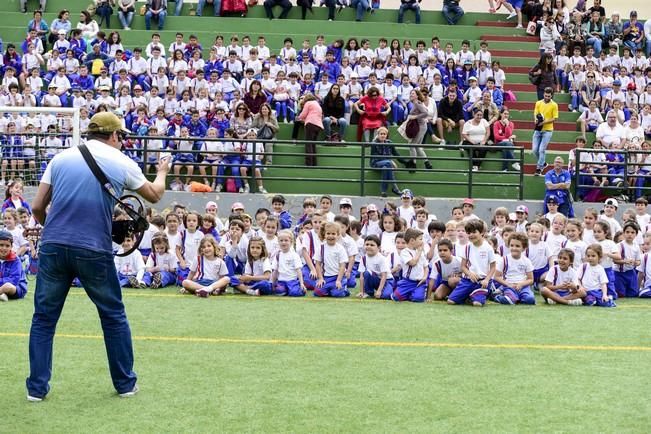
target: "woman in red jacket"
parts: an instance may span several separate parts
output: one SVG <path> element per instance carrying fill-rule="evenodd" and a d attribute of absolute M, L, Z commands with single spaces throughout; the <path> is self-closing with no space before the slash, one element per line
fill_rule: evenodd
<path fill-rule="evenodd" d="M 387 117 L 391 110 L 390 106 L 384 98 L 380 94 L 378 88 L 371 86 L 367 91 L 366 95 L 352 105 L 360 116 L 360 123 L 363 133 L 364 142 L 371 142 L 374 138 L 375 130 L 385 125 Z"/>
<path fill-rule="evenodd" d="M 508 146 L 513 147 L 516 137 L 513 133 L 515 128 L 513 123 L 509 118 L 509 111 L 507 107 L 503 107 L 500 113 L 499 119 L 493 123 L 492 129 L 493 127 L 494 141 L 496 146 Z M 515 158 L 512 150 L 508 149 L 504 149 L 502 152 L 502 157 L 504 160 L 502 163 L 502 171 L 508 171 L 509 160 L 515 160 Z M 516 161 L 511 164 L 511 166 L 514 170 L 519 171 L 521 170 L 520 163 Z"/>

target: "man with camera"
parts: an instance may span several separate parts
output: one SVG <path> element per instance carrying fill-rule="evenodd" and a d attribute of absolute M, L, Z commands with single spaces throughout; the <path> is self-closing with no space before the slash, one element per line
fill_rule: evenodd
<path fill-rule="evenodd" d="M 558 118 L 558 104 L 552 100 L 553 90 L 550 86 L 544 89 L 543 99 L 536 102 L 534 110 L 534 119 L 535 125 L 532 143 L 532 148 L 534 155 L 537 159 L 537 165 L 535 175 L 540 176 L 542 172 L 548 165 L 545 160 L 547 147 L 553 135 L 553 127 L 554 123 Z"/>
<path fill-rule="evenodd" d="M 112 251 L 112 217 L 115 201 L 102 187 L 86 162 L 78 147 L 74 146 L 55 156 L 45 170 L 33 204 L 33 216 L 44 226 L 40 243 L 39 264 L 34 300 L 35 311 L 33 316 L 29 343 L 30 375 L 27 379 L 28 400 L 34 402 L 42 401 L 48 393 L 52 367 L 53 340 L 57 323 L 63 308 L 72 280 L 77 276 L 99 312 L 113 385 L 121 397 L 128 397 L 137 393 L 136 375 L 133 371 L 133 355 L 131 334 L 124 307 Z M 154 182 L 147 181 L 136 163 L 120 152 L 124 136 L 128 131 L 124 130 L 118 117 L 112 113 L 102 112 L 93 116 L 88 127 L 87 148 L 119 198 L 124 189 L 133 190 L 150 202 L 156 203 L 163 197 L 166 176 L 169 171 L 169 162 L 167 156 L 159 161 Z"/>

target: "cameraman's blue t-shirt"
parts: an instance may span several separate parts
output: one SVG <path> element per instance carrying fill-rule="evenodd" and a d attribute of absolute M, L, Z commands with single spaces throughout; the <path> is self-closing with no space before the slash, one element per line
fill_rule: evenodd
<path fill-rule="evenodd" d="M 62 152 L 54 157 L 46 169 L 41 182 L 51 185 L 51 203 L 46 219 L 41 240 L 42 244 L 54 243 L 108 253 L 112 253 L 111 225 L 115 201 L 103 189 L 91 171 L 77 147 L 73 147 Z M 137 164 L 110 145 L 91 139 L 86 144 L 89 150 L 115 190 L 117 197 L 121 196 L 124 189 L 137 190 L 147 181 Z"/>

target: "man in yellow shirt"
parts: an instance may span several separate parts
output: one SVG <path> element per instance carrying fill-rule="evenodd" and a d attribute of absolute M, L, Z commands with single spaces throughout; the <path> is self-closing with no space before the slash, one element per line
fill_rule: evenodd
<path fill-rule="evenodd" d="M 535 175 L 540 176 L 543 170 L 547 165 L 545 158 L 545 154 L 548 144 L 552 138 L 554 122 L 558 119 L 558 104 L 552 100 L 553 90 L 550 86 L 544 89 L 544 95 L 543 99 L 536 102 L 534 112 L 535 129 L 532 142 L 532 149 L 534 154 L 537 159 L 537 166 Z"/>

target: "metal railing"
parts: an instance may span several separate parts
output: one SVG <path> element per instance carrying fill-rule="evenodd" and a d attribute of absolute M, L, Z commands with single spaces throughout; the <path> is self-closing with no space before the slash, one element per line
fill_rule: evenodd
<path fill-rule="evenodd" d="M 195 156 L 194 168 L 211 168 L 214 164 L 200 159 L 207 151 L 194 149 L 199 142 L 232 142 L 236 144 L 255 143 L 270 144 L 276 148 L 269 154 L 258 152 L 255 145 L 249 154 L 252 161 L 258 161 L 270 156 L 275 160 L 272 164 L 258 166 L 264 171 L 263 181 L 289 181 L 301 183 L 339 182 L 359 185 L 358 194 L 365 197 L 372 186 L 382 183 L 379 168 L 371 167 L 371 144 L 359 142 L 329 142 L 323 141 L 309 142 L 318 148 L 314 156 L 318 159 L 329 159 L 331 164 L 311 166 L 290 161 L 310 155 L 305 151 L 306 141 L 281 139 L 267 140 L 260 139 L 250 140 L 197 137 L 142 136 L 132 135 L 126 138 L 132 147 L 123 146 L 122 151 L 138 162 L 146 175 L 154 175 L 147 170 L 149 165 L 155 165 L 156 159 L 149 161 L 152 153 L 191 154 Z M 395 174 L 426 174 L 439 175 L 417 179 L 399 179 L 400 183 L 409 187 L 417 186 L 440 187 L 444 186 L 463 187 L 463 194 L 469 197 L 475 197 L 475 189 L 479 187 L 501 188 L 512 191 L 511 198 L 522 200 L 524 195 L 524 148 L 520 147 L 490 145 L 486 146 L 463 146 L 419 145 L 426 150 L 448 150 L 453 152 L 425 157 L 410 157 L 409 152 L 410 145 L 403 143 L 391 143 L 402 156 L 389 158 L 396 161 L 413 160 L 422 164 L 426 159 L 432 163 L 433 169 L 398 167 L 393 170 Z M 485 169 L 473 173 L 473 150 L 487 151 L 487 155 L 479 160 L 483 163 L 520 164 L 520 171 L 508 171 Z M 23 134 L 16 135 L 37 137 L 35 154 L 44 161 L 47 150 L 41 144 L 41 139 L 49 135 L 57 136 L 64 141 L 68 134 Z M 245 178 L 239 174 L 225 173 L 224 178 L 232 177 L 248 182 L 252 192 L 256 192 L 254 171 L 250 169 Z M 178 140 L 194 142 L 193 150 L 181 151 L 167 145 Z M 508 176 L 508 182 L 485 181 L 485 175 Z M 315 171 L 313 176 L 291 174 L 294 169 L 307 169 Z M 163 140 L 165 149 L 152 149 L 149 143 L 153 140 Z M 514 159 L 503 159 L 501 153 L 506 150 L 513 151 Z M 296 150 L 278 150 L 277 145 L 292 145 Z M 242 156 L 241 152 L 220 152 L 220 155 Z M 195 169 L 192 178 L 201 180 L 204 176 Z M 207 170 L 205 177 L 214 182 L 216 177 Z M 348 152 L 337 151 L 343 146 L 348 147 Z M 351 164 L 351 159 L 356 160 L 357 164 Z M 175 177 L 172 170 L 168 177 Z M 341 164 L 332 163 L 332 160 L 341 162 Z M 186 178 L 182 172 L 180 178 Z M 335 178 L 328 171 L 334 172 Z"/>
<path fill-rule="evenodd" d="M 651 194 L 651 187 L 646 186 L 647 181 L 651 180 L 651 172 L 640 171 L 640 168 L 647 165 L 644 161 L 650 155 L 651 151 L 638 150 L 584 149 L 579 148 L 575 150 L 575 165 L 573 175 L 573 194 L 576 199 L 582 200 L 590 190 L 598 189 L 610 192 L 621 193 L 623 199 L 628 199 L 632 195 L 636 197 Z M 582 155 L 590 157 L 581 159 Z"/>

